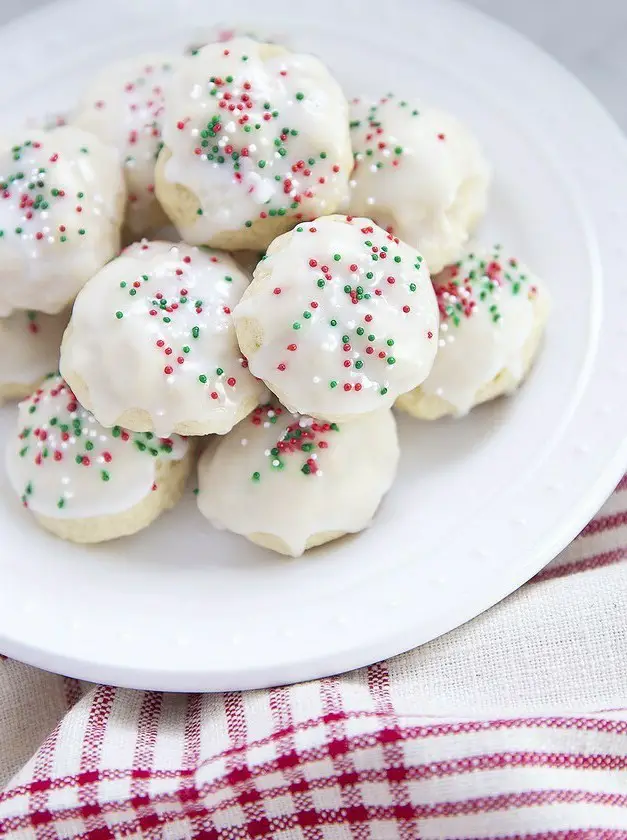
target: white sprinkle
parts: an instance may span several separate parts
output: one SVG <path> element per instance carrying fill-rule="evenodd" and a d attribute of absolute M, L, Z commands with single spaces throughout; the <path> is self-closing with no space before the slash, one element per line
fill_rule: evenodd
<path fill-rule="evenodd" d="M 248 439 L 244 439 L 246 438 L 242 439 L 241 440 L 240 442 L 241 446 L 247 446 L 248 444 Z"/>

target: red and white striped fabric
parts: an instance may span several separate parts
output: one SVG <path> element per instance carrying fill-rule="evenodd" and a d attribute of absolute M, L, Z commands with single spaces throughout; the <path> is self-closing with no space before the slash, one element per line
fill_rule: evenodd
<path fill-rule="evenodd" d="M 515 595 L 464 627 L 409 654 L 341 677 L 265 691 L 216 695 L 172 695 L 89 686 L 8 660 L 0 663 L 0 819 L 0 837 L 21 838 L 107 840 L 115 838 L 204 838 L 210 840 L 271 837 L 280 840 L 413 840 L 417 838 L 556 838 L 627 838 L 627 518 L 627 477 L 595 520 L 563 554 Z"/>

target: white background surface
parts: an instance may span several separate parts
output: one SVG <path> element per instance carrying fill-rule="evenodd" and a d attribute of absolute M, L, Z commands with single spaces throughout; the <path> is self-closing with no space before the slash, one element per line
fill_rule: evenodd
<path fill-rule="evenodd" d="M 625 131 L 627 129 L 627 2 L 623 0 L 464 0 L 468 3 L 502 20 L 526 35 L 560 60 L 588 86 L 612 113 Z M 51 0 L 0 0 L 0 25 L 16 16 L 46 4 Z M 95 6 L 103 13 L 105 6 L 98 0 L 84 0 L 85 6 Z M 416 0 L 405 0 L 410 4 Z"/>

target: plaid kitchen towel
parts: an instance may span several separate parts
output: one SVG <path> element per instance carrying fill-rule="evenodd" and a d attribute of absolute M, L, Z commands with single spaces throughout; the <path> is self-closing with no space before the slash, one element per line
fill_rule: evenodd
<path fill-rule="evenodd" d="M 0 837 L 101 840 L 117 838 L 204 838 L 210 840 L 271 837 L 280 840 L 413 840 L 417 838 L 556 838 L 627 838 L 627 477 L 604 507 L 567 550 L 517 593 L 467 625 L 406 655 L 339 677 L 262 691 L 213 695 L 174 695 L 91 686 L 5 659 L 0 668 Z"/>

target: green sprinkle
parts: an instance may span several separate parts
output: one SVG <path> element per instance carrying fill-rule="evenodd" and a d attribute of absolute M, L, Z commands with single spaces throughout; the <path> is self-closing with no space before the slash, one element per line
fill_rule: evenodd
<path fill-rule="evenodd" d="M 337 262 L 341 260 L 341 255 L 339 254 L 334 254 L 333 259 Z"/>
<path fill-rule="evenodd" d="M 217 368 L 216 370 L 216 374 L 219 376 L 221 376 L 224 374 L 224 370 L 221 368 Z"/>
<path fill-rule="evenodd" d="M 101 476 L 102 480 L 106 482 L 110 480 L 110 475 L 108 471 L 104 470 L 101 471 Z"/>
<path fill-rule="evenodd" d="M 387 357 L 387 361 L 388 365 L 393 365 L 396 363 L 396 359 L 392 356 Z"/>
<path fill-rule="evenodd" d="M 359 360 L 358 359 L 355 363 L 356 370 L 357 369 L 361 369 L 363 366 L 363 361 Z"/>
<path fill-rule="evenodd" d="M 118 310 L 115 314 L 117 319 L 119 319 L 123 318 L 123 314 L 122 312 Z"/>
<path fill-rule="evenodd" d="M 402 261 L 400 256 L 395 256 L 394 258 L 394 262 L 399 263 Z"/>
<path fill-rule="evenodd" d="M 330 388 L 334 388 L 337 387 L 337 381 L 333 380 L 332 379 L 329 383 Z"/>
<path fill-rule="evenodd" d="M 330 321 L 330 325 L 334 327 L 337 326 L 337 320 L 333 319 L 331 320 Z"/>
<path fill-rule="evenodd" d="M 296 94 L 296 98 L 298 101 L 302 101 L 305 98 L 303 93 L 301 92 L 297 92 Z"/>
<path fill-rule="evenodd" d="M 387 343 L 388 346 L 393 346 L 395 342 L 394 341 L 393 339 L 388 339 L 386 343 Z"/>
<path fill-rule="evenodd" d="M 258 482 L 260 480 L 260 476 L 261 477 L 259 472 L 254 472 L 252 475 L 252 479 L 254 482 Z"/>
<path fill-rule="evenodd" d="M 312 313 L 308 311 L 304 311 L 306 312 L 303 312 L 303 316 L 305 319 L 309 319 L 312 317 Z"/>
<path fill-rule="evenodd" d="M 299 330 L 301 326 L 301 324 L 297 322 L 294 322 L 292 326 L 293 329 L 295 330 Z"/>
<path fill-rule="evenodd" d="M 384 388 L 381 388 L 380 393 L 381 395 L 385 395 L 388 393 L 388 389 L 386 387 L 382 387 Z"/>

